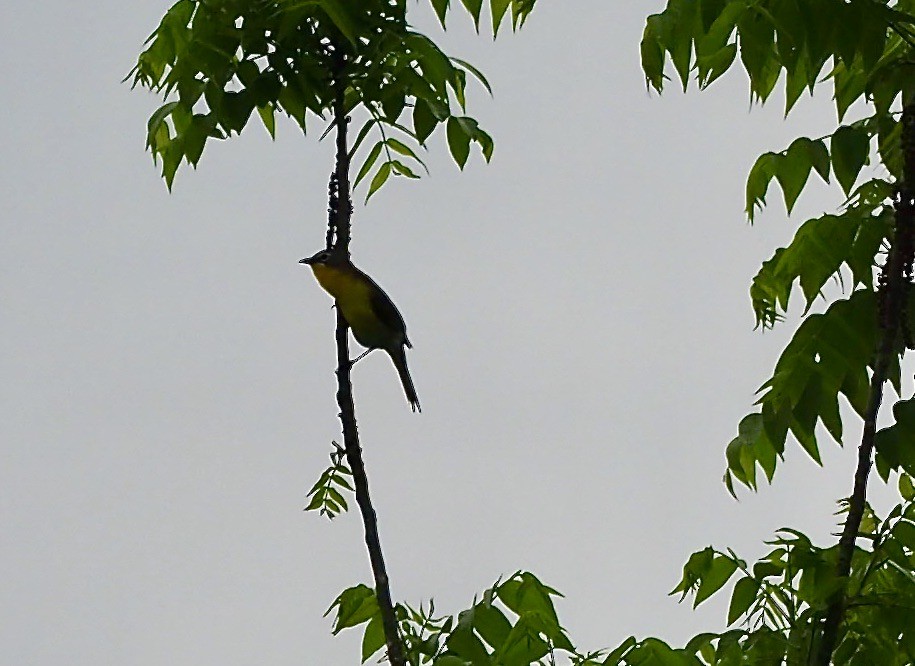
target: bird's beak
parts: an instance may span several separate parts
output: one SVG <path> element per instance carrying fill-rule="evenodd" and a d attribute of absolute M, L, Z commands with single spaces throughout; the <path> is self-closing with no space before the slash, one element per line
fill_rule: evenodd
<path fill-rule="evenodd" d="M 313 259 L 314 258 L 308 257 L 301 259 L 301 260 L 297 263 L 310 265 L 312 263 Z"/>

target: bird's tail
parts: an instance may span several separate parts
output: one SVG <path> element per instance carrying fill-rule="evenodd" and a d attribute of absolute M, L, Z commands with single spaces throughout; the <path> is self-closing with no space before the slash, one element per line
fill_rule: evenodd
<path fill-rule="evenodd" d="M 405 349 L 402 345 L 393 350 L 390 350 L 389 353 L 401 380 L 406 397 L 413 411 L 421 411 L 420 403 L 409 371 L 407 365 Z"/>

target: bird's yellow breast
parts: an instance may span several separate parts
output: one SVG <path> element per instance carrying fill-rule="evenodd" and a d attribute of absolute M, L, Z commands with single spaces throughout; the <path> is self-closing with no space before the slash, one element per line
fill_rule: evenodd
<path fill-rule="evenodd" d="M 322 264 L 313 264 L 311 267 L 315 276 L 319 283 L 332 297 L 339 302 L 355 303 L 362 300 L 368 303 L 369 297 L 368 285 L 352 273 L 333 267 Z"/>
<path fill-rule="evenodd" d="M 335 267 L 315 263 L 311 267 L 318 282 L 335 300 L 341 312 L 351 328 L 355 337 L 365 347 L 386 347 L 391 340 L 391 332 L 373 310 L 371 302 L 372 285 L 361 279 L 359 275 Z"/>

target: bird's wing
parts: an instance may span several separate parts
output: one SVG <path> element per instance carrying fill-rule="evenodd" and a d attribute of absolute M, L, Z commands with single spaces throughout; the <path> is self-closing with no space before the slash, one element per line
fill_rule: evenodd
<path fill-rule="evenodd" d="M 402 342 L 410 346 L 406 336 L 406 328 L 405 323 L 400 313 L 392 301 L 383 290 L 370 278 L 368 278 L 375 288 L 371 290 L 370 300 L 372 309 L 375 314 L 384 324 L 388 328 L 399 333 L 403 338 Z"/>

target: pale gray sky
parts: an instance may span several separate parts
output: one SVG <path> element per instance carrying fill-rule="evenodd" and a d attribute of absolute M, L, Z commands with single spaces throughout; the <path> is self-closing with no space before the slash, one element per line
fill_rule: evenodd
<path fill-rule="evenodd" d="M 354 377 L 360 427 L 394 595 L 413 604 L 433 596 L 440 611 L 457 611 L 499 576 L 526 567 L 566 594 L 559 614 L 581 649 L 614 646 L 631 633 L 682 641 L 697 631 L 724 627 L 722 602 L 696 613 L 666 597 L 690 552 L 713 542 L 754 558 L 777 527 L 790 524 L 824 540 L 834 528 L 833 501 L 849 491 L 854 452 L 824 442 L 824 471 L 791 444 L 774 486 L 734 502 L 721 484 L 725 447 L 771 369 L 790 329 L 754 333 L 747 287 L 761 260 L 790 238 L 795 224 L 839 202 L 835 193 L 817 184 L 799 201 L 797 219 L 787 222 L 775 190 L 772 209 L 751 229 L 742 217 L 744 178 L 758 152 L 784 148 L 795 134 L 822 135 L 835 127 L 829 100 L 803 101 L 785 124 L 779 106 L 750 111 L 743 74 L 735 72 L 704 93 L 648 95 L 637 59 L 643 21 L 661 2 L 541 2 L 522 32 L 478 39 L 458 13 L 442 43 L 488 73 L 496 98 L 474 91 L 471 110 L 497 142 L 490 166 L 475 153 L 463 175 L 449 161 L 442 136 L 432 141 L 429 179 L 390 184 L 354 216 L 354 257 L 399 303 L 415 346 L 409 359 L 424 411 L 411 414 L 388 359 L 377 353 L 357 365 Z M 359 633 L 332 637 L 323 612 L 342 588 L 371 579 L 357 513 L 332 522 L 302 512 L 304 494 L 323 469 L 339 427 L 334 401 L 333 317 L 328 298 L 297 260 L 322 245 L 331 147 L 283 122 L 274 144 L 255 120 L 242 137 L 208 146 L 197 172 L 183 168 L 170 195 L 143 150 L 145 122 L 157 98 L 119 83 L 169 2 L 50 2 L 6 4 L 0 30 L 3 121 L 0 125 L 0 377 L 0 662 L 21 665 L 340 665 L 358 663 Z M 415 21 L 439 37 L 423 2 Z"/>

